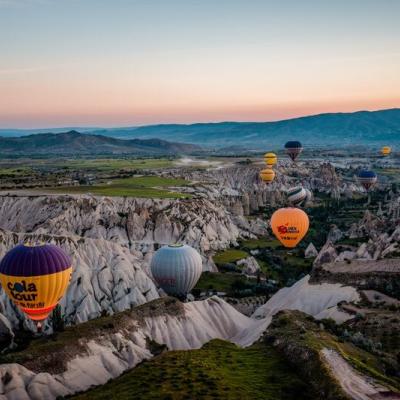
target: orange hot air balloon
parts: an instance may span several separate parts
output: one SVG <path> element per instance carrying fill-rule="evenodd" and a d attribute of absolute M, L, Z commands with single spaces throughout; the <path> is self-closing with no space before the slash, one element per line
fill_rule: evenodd
<path fill-rule="evenodd" d="M 281 208 L 274 212 L 270 221 L 273 233 L 277 238 L 285 247 L 294 248 L 303 238 L 306 234 L 309 228 L 309 219 L 307 214 L 303 210 L 296 208 Z"/>
<path fill-rule="evenodd" d="M 391 147 L 389 146 L 385 146 L 381 148 L 381 153 L 383 156 L 387 156 L 390 155 L 391 151 Z"/>
<path fill-rule="evenodd" d="M 272 168 L 263 169 L 260 173 L 260 178 L 267 184 L 271 183 L 274 179 L 275 177 L 275 173 Z"/>

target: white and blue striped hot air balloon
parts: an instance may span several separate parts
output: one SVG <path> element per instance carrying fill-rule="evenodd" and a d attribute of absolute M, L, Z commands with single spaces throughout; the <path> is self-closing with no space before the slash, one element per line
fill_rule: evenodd
<path fill-rule="evenodd" d="M 151 263 L 151 271 L 154 278 L 158 284 L 168 295 L 179 296 L 183 296 L 191 291 L 198 281 L 202 273 L 202 260 L 200 254 L 193 248 L 187 245 L 177 244 L 164 246 L 154 253 Z"/>
<path fill-rule="evenodd" d="M 288 188 L 287 195 L 288 200 L 292 205 L 297 206 L 301 205 L 306 199 L 307 197 L 307 193 L 305 189 L 301 186 L 297 186 L 289 189 Z"/>

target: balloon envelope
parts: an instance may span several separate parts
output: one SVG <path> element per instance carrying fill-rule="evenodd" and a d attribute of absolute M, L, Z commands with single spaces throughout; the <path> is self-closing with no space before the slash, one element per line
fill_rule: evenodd
<path fill-rule="evenodd" d="M 390 155 L 391 151 L 391 147 L 389 146 L 384 146 L 383 148 L 382 146 L 381 153 L 383 156 L 387 156 Z"/>
<path fill-rule="evenodd" d="M 290 188 L 287 193 L 288 201 L 293 205 L 299 205 L 303 203 L 306 199 L 307 195 L 306 188 L 305 190 L 302 186 L 298 186 L 296 187 Z"/>
<path fill-rule="evenodd" d="M 270 183 L 274 180 L 275 176 L 275 173 L 272 168 L 266 168 L 268 169 L 264 169 L 259 173 L 260 177 L 266 184 Z"/>
<path fill-rule="evenodd" d="M 202 261 L 201 257 L 197 251 L 188 245 L 169 245 L 161 248 L 154 253 L 151 263 L 151 270 L 154 278 L 160 287 L 169 295 L 185 295 L 191 291 L 196 284 L 200 277 L 202 272 Z"/>
<path fill-rule="evenodd" d="M 62 249 L 54 245 L 49 244 L 37 245 L 31 245 L 21 244 L 12 249 L 5 255 L 0 264 L 0 279 L 3 289 L 12 301 L 32 320 L 39 321 L 46 319 L 64 295 L 70 281 L 72 270 L 70 258 Z"/>
<path fill-rule="evenodd" d="M 289 141 L 285 144 L 285 148 L 287 153 L 292 160 L 293 162 L 297 158 L 302 151 L 303 149 L 302 144 L 298 141 Z"/>
<path fill-rule="evenodd" d="M 306 197 L 305 202 L 306 204 L 312 201 L 313 197 L 313 192 L 312 194 L 311 190 L 307 189 L 305 189 L 306 193 Z"/>
<path fill-rule="evenodd" d="M 264 160 L 266 164 L 272 166 L 276 164 L 277 162 L 277 157 L 275 153 L 266 153 L 264 156 Z"/>
<path fill-rule="evenodd" d="M 309 219 L 307 214 L 303 210 L 296 208 L 281 208 L 274 212 L 271 218 L 271 227 L 274 234 L 277 238 L 285 247 L 292 248 L 296 246 L 303 238 L 306 234 L 309 228 Z"/>
<path fill-rule="evenodd" d="M 377 176 L 375 172 L 368 170 L 362 170 L 358 175 L 358 180 L 367 191 L 377 182 Z"/>

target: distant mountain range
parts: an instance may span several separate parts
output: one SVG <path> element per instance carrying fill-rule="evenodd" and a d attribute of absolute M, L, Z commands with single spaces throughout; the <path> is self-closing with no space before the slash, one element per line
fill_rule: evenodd
<path fill-rule="evenodd" d="M 103 128 L 95 127 L 59 127 L 55 128 L 44 128 L 22 129 L 16 129 L 12 128 L 4 129 L 0 129 L 0 137 L 18 137 L 30 135 L 34 134 L 49 133 L 63 133 L 71 131 L 77 131 L 81 133 L 90 132 L 94 132 Z"/>
<path fill-rule="evenodd" d="M 392 109 L 376 111 L 362 111 L 351 113 L 328 113 L 273 122 L 233 122 L 182 124 L 168 124 L 121 128 L 82 128 L 87 133 L 120 139 L 151 139 L 156 138 L 173 142 L 190 143 L 213 148 L 237 147 L 249 149 L 270 148 L 281 148 L 287 140 L 300 140 L 304 145 L 316 147 L 325 146 L 345 147 L 358 145 L 363 146 L 374 146 L 388 143 L 400 144 L 400 108 Z M 8 130 L 0 130 L 0 136 L 7 136 L 24 135 L 24 130 Z M 114 144 L 106 144 L 112 148 Z"/>
<path fill-rule="evenodd" d="M 98 135 L 80 133 L 76 131 L 70 131 L 62 133 L 51 133 L 35 134 L 19 137 L 0 137 L 0 153 L 2 156 L 29 155 L 49 156 L 56 155 L 65 155 L 70 156 L 77 155 L 124 154 L 147 155 L 159 155 L 192 154 L 202 149 L 198 145 L 170 142 L 158 139 L 120 139 Z"/>

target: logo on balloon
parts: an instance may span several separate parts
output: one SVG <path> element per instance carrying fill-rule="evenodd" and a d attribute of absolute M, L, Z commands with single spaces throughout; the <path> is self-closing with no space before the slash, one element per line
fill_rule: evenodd
<path fill-rule="evenodd" d="M 15 300 L 24 301 L 35 301 L 38 295 L 36 285 L 33 283 L 28 283 L 24 280 L 20 282 L 11 283 L 13 282 L 8 282 L 7 286 L 12 296 Z"/>
<path fill-rule="evenodd" d="M 175 285 L 176 283 L 176 279 L 173 277 L 164 277 L 162 278 L 158 278 L 160 285 Z"/>
<path fill-rule="evenodd" d="M 278 225 L 278 229 L 277 227 L 279 233 L 283 234 L 287 233 L 287 227 L 284 225 L 280 225 L 279 227 Z"/>
<path fill-rule="evenodd" d="M 295 234 L 299 233 L 299 232 L 298 228 L 294 226 L 288 227 L 284 225 L 279 225 L 277 229 L 280 234 Z"/>

